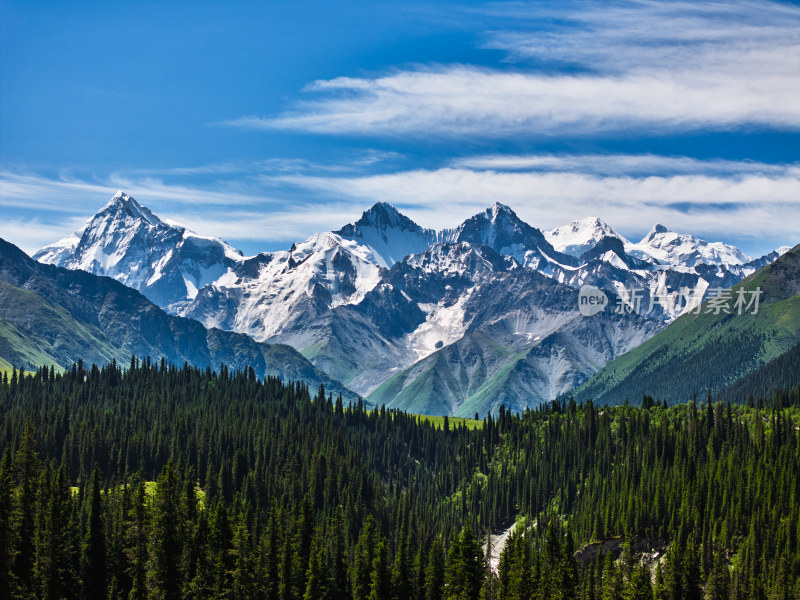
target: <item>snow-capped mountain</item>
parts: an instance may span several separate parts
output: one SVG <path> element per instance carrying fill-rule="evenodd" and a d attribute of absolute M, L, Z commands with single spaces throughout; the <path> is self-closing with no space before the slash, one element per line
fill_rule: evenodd
<path fill-rule="evenodd" d="M 444 232 L 448 240 L 489 246 L 500 254 L 510 256 L 522 265 L 545 272 L 555 265 L 576 265 L 574 258 L 558 251 L 550 244 L 541 231 L 524 222 L 507 206 L 496 202 L 489 208 L 468 219 L 458 227 Z"/>
<path fill-rule="evenodd" d="M 707 242 L 692 235 L 675 233 L 660 224 L 655 225 L 647 235 L 638 243 L 631 242 L 599 218 L 589 217 L 552 230 L 545 233 L 545 237 L 557 250 L 579 258 L 595 249 L 598 244 L 610 238 L 620 240 L 626 254 L 648 263 L 681 267 L 693 268 L 701 264 L 728 267 L 745 265 L 753 260 L 734 246 L 721 242 Z"/>
<path fill-rule="evenodd" d="M 557 251 L 579 258 L 586 252 L 592 250 L 602 239 L 607 237 L 616 238 L 622 241 L 625 246 L 630 243 L 609 225 L 597 217 L 588 217 L 583 219 L 571 222 L 570 224 L 559 227 L 544 233 L 545 238 Z"/>
<path fill-rule="evenodd" d="M 379 202 L 363 213 L 362 217 L 353 224 L 349 224 L 334 233 L 345 239 L 353 241 L 369 249 L 376 264 L 381 267 L 388 268 L 409 255 L 422 252 L 437 242 L 444 241 L 442 234 L 434 230 L 422 228 L 407 217 L 398 212 L 396 208 L 387 203 Z"/>
<path fill-rule="evenodd" d="M 33 257 L 40 262 L 111 277 L 141 292 L 153 302 L 171 311 L 196 297 L 198 290 L 216 281 L 245 259 L 240 252 L 219 239 L 201 236 L 181 226 L 172 225 L 163 221 L 129 195 L 119 191 L 83 228 L 64 239 L 38 251 Z"/>
<path fill-rule="evenodd" d="M 638 244 L 629 244 L 625 251 L 642 259 L 655 258 L 659 263 L 679 266 L 694 267 L 700 264 L 706 264 L 720 266 L 728 266 L 743 265 L 754 260 L 745 255 L 737 247 L 721 242 L 715 242 L 709 243 L 688 234 L 680 234 L 671 231 L 661 224 L 657 224 L 651 230 Z"/>
<path fill-rule="evenodd" d="M 293 244 L 288 251 L 261 254 L 244 261 L 212 284 L 203 288 L 191 302 L 180 310 L 180 315 L 195 318 L 207 324 L 249 334 L 260 342 L 278 334 L 295 322 L 306 323 L 335 306 L 359 302 L 378 282 L 381 269 L 370 249 L 332 233 L 319 233 L 298 244 Z"/>
<path fill-rule="evenodd" d="M 110 276 L 139 290 L 174 314 L 193 318 L 206 325 L 248 334 L 258 341 L 292 345 L 317 367 L 372 400 L 416 411 L 470 415 L 496 409 L 499 401 L 520 408 L 564 392 L 581 383 L 610 360 L 652 336 L 684 310 L 676 290 L 691 290 L 701 294 L 711 287 L 727 287 L 778 256 L 777 252 L 752 262 L 734 247 L 656 228 L 641 242 L 634 245 L 598 218 L 585 219 L 546 233 L 522 221 L 509 207 L 497 203 L 453 229 L 438 231 L 423 228 L 386 203 L 377 203 L 354 222 L 334 231 L 316 234 L 282 252 L 264 253 L 247 258 L 220 240 L 202 237 L 163 221 L 121 192 L 76 234 L 37 253 L 39 260 Z M 602 289 L 614 308 L 588 320 L 578 312 L 577 290 L 586 284 Z M 643 306 L 635 306 L 626 293 L 631 289 L 641 289 L 649 298 Z"/>

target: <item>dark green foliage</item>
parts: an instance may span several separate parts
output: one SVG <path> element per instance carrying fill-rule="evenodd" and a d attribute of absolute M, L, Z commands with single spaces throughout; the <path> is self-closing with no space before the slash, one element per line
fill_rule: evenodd
<path fill-rule="evenodd" d="M 106 596 L 106 563 L 107 559 L 105 527 L 102 513 L 101 488 L 99 470 L 96 465 L 92 472 L 88 495 L 88 514 L 86 520 L 86 529 L 81 550 L 81 569 L 82 597 L 87 600 L 104 600 Z"/>
<path fill-rule="evenodd" d="M 426 600 L 441 600 L 444 586 L 445 566 L 442 546 L 440 538 L 436 537 L 430 549 L 425 574 Z"/>
<path fill-rule="evenodd" d="M 443 599 L 448 600 L 478 600 L 483 575 L 482 552 L 479 544 L 475 539 L 468 524 L 453 542 L 448 553 L 445 570 Z"/>
<path fill-rule="evenodd" d="M 14 372 L 0 384 L 0 596 L 14 598 L 97 598 L 146 599 L 262 598 L 342 600 L 553 599 L 792 598 L 800 589 L 800 389 L 778 392 L 760 408 L 715 403 L 713 396 L 670 408 L 646 397 L 642 407 L 607 407 L 561 402 L 516 416 L 504 409 L 475 431 L 449 421 L 446 431 L 412 415 L 385 409 L 366 411 L 361 404 L 348 407 L 319 388 L 313 399 L 306 385 L 220 368 L 218 372 L 132 359 L 129 369 L 76 366 L 61 376 L 46 368 L 24 377 Z M 502 551 L 496 576 L 487 566 L 480 546 L 489 529 L 506 528 L 518 518 L 520 523 Z M 585 543 L 607 544 L 591 554 Z"/>

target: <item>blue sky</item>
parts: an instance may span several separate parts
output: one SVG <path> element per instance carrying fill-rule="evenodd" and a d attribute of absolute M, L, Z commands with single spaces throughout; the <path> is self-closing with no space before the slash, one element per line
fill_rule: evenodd
<path fill-rule="evenodd" d="M 247 253 L 285 248 L 292 242 L 354 220 L 375 201 L 389 201 L 425 227 L 451 227 L 495 201 L 506 203 L 531 224 L 545 230 L 587 216 L 598 216 L 635 241 L 657 223 L 707 239 L 733 242 L 753 256 L 800 241 L 800 7 L 797 3 L 735 0 L 724 2 L 637 1 L 467 2 L 135 2 L 119 3 L 0 0 L 0 235 L 30 252 L 75 230 L 121 188 L 158 214 L 205 234 L 220 236 Z"/>

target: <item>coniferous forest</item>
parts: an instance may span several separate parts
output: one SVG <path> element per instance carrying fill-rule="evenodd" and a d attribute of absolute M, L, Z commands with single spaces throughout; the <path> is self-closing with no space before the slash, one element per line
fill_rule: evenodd
<path fill-rule="evenodd" d="M 240 598 L 391 600 L 490 599 L 800 599 L 800 388 L 780 390 L 747 405 L 716 402 L 708 395 L 671 407 L 645 395 L 639 406 L 604 407 L 562 400 L 519 415 L 503 410 L 474 427 L 445 418 L 442 422 L 381 408 L 369 410 L 297 383 L 257 379 L 253 371 L 210 370 L 132 359 L 130 365 L 85 368 L 81 363 L 61 375 L 49 369 L 4 375 L 0 387 L 0 597 L 7 598 L 167 599 Z M 508 529 L 517 523 L 496 564 L 484 559 L 487 534 Z"/>

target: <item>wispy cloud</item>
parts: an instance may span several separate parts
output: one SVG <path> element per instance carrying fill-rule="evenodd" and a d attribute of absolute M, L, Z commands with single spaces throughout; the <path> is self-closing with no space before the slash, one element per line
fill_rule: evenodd
<path fill-rule="evenodd" d="M 623 233 L 636 237 L 658 222 L 677 230 L 708 235 L 721 239 L 761 236 L 766 247 L 772 246 L 770 239 L 785 243 L 797 236 L 796 223 L 800 222 L 800 174 L 796 169 L 777 174 L 739 173 L 735 176 L 688 173 L 669 175 L 605 175 L 572 171 L 512 172 L 449 167 L 433 170 L 418 170 L 356 178 L 286 176 L 280 178 L 282 183 L 366 202 L 375 199 L 387 201 L 405 209 L 412 217 L 429 226 L 451 227 L 496 200 L 511 205 L 525 220 L 538 227 L 547 229 L 590 215 L 602 217 Z M 727 210 L 720 211 L 720 203 L 726 203 Z"/>
<path fill-rule="evenodd" d="M 525 170 L 552 171 L 568 171 L 609 175 L 633 174 L 637 175 L 648 174 L 658 175 L 669 174 L 718 174 L 737 175 L 748 174 L 785 175 L 800 174 L 800 164 L 780 164 L 741 160 L 736 161 L 719 159 L 703 160 L 690 157 L 653 155 L 654 154 L 594 154 L 572 155 L 536 154 L 523 155 L 494 154 L 459 158 L 452 161 L 451 166 L 481 170 L 520 171 Z"/>
<path fill-rule="evenodd" d="M 358 218 L 364 207 L 360 200 L 325 199 L 305 200 L 295 198 L 291 201 L 270 195 L 277 187 L 271 177 L 250 181 L 240 189 L 217 190 L 201 183 L 181 185 L 165 184 L 160 179 L 127 177 L 112 174 L 101 181 L 86 181 L 0 171 L 0 207 L 15 215 L 0 220 L 0 236 L 31 253 L 76 231 L 107 202 L 118 188 L 126 191 L 165 220 L 183 225 L 200 234 L 220 237 L 234 244 L 242 242 L 246 253 L 281 248 L 319 231 L 335 229 Z M 277 167 L 261 171 L 266 173 L 300 176 L 304 169 L 285 169 Z M 180 175 L 206 175 L 206 169 L 188 170 Z M 323 173 L 334 173 L 336 169 L 321 169 Z"/>
<path fill-rule="evenodd" d="M 530 135 L 590 135 L 602 132 L 652 131 L 657 132 L 703 129 L 727 129 L 751 126 L 796 130 L 800 124 L 800 7 L 772 2 L 693 3 L 658 1 L 608 3 L 547 3 L 543 15 L 554 14 L 565 25 L 555 30 L 541 31 L 534 23 L 543 10 L 539 3 L 501 5 L 494 13 L 518 25 L 491 34 L 484 46 L 505 51 L 516 67 L 480 68 L 468 65 L 428 65 L 395 71 L 374 77 L 343 77 L 313 82 L 305 89 L 322 97 L 298 103 L 294 110 L 278 116 L 259 117 L 249 116 L 226 122 L 233 127 L 298 130 L 324 134 L 506 137 Z M 518 29 L 520 23 L 530 25 L 524 32 Z"/>
<path fill-rule="evenodd" d="M 546 230 L 586 216 L 599 216 L 633 240 L 657 223 L 714 240 L 753 240 L 749 250 L 755 254 L 783 244 L 795 243 L 800 215 L 800 166 L 744 161 L 698 160 L 693 158 L 650 155 L 562 155 L 515 155 L 483 155 L 449 161 L 438 168 L 388 171 L 373 174 L 276 166 L 248 176 L 238 189 L 215 190 L 203 177 L 178 186 L 151 179 L 110 176 L 100 181 L 66 180 L 33 175 L 0 173 L 0 205 L 16 213 L 0 225 L 0 235 L 29 252 L 72 233 L 107 201 L 117 188 L 124 189 L 163 218 L 178 222 L 201 234 L 221 237 L 247 253 L 284 248 L 317 232 L 336 229 L 355 219 L 375 201 L 390 201 L 423 226 L 441 228 L 452 227 L 498 200 L 509 205 L 531 224 Z M 44 221 L 43 212 L 53 217 Z"/>
<path fill-rule="evenodd" d="M 84 224 L 84 219 L 79 217 L 71 217 L 58 224 L 44 223 L 38 218 L 17 218 L 0 220 L 0 237 L 16 245 L 30 255 L 40 248 L 62 238 L 79 229 Z"/>
<path fill-rule="evenodd" d="M 288 205 L 287 209 L 268 213 L 247 210 L 206 214 L 202 215 L 176 214 L 172 220 L 194 231 L 216 236 L 229 241 L 233 240 L 263 242 L 268 242 L 273 250 L 276 245 L 287 250 L 292 242 L 302 241 L 314 233 L 336 229 L 357 219 L 363 209 L 358 203 L 342 201 L 332 201 L 325 203 L 311 205 L 299 204 Z"/>
<path fill-rule="evenodd" d="M 69 212 L 89 208 L 97 208 L 98 198 L 110 198 L 117 188 L 151 198 L 151 202 L 177 203 L 193 205 L 227 205 L 262 204 L 280 201 L 244 188 L 234 180 L 221 189 L 208 186 L 202 189 L 186 185 L 166 183 L 161 178 L 128 176 L 116 173 L 90 181 L 47 177 L 36 174 L 21 174 L 2 170 L 0 174 L 0 206 L 28 208 L 33 204 L 41 209 Z"/>

